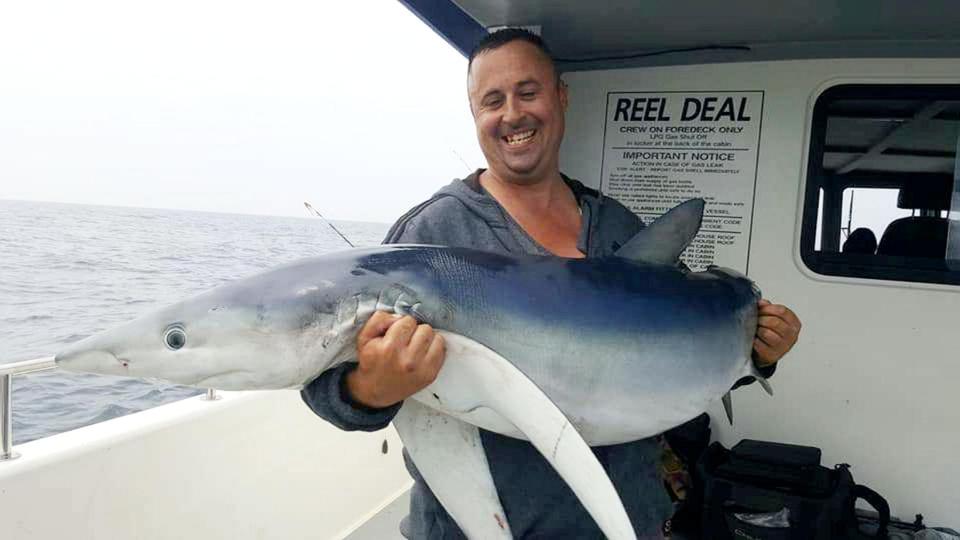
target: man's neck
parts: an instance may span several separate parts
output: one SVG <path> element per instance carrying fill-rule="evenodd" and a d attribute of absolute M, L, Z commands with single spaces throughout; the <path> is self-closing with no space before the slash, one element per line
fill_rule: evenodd
<path fill-rule="evenodd" d="M 537 182 L 522 184 L 505 182 L 488 170 L 480 174 L 479 181 L 481 185 L 510 215 L 527 233 L 549 251 L 557 255 L 569 257 L 583 257 L 577 246 L 581 222 L 578 203 L 572 189 L 566 184 L 558 171 Z"/>
<path fill-rule="evenodd" d="M 571 200 L 575 201 L 572 192 L 563 180 L 558 171 L 546 176 L 541 180 L 528 183 L 517 183 L 503 180 L 488 169 L 482 172 L 479 177 L 479 184 L 502 205 L 509 210 L 518 210 L 525 214 L 539 214 L 548 213 L 552 210 L 568 205 Z"/>

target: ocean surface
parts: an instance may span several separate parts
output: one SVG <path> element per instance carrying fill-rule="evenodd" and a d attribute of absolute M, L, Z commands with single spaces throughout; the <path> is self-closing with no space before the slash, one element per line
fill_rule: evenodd
<path fill-rule="evenodd" d="M 144 313 L 229 281 L 293 260 L 348 247 L 320 218 L 296 218 L 0 200 L 0 363 L 54 355 L 63 345 L 128 321 Z M 152 383 L 136 379 L 54 371 L 14 377 L 13 404 L 14 443 L 18 444 L 202 393 L 198 389 Z M 388 224 L 335 221 L 337 228 L 356 245 L 377 245 L 388 231 Z"/>

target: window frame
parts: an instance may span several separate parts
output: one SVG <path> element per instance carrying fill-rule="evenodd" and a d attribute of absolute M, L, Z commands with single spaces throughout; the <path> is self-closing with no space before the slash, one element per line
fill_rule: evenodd
<path fill-rule="evenodd" d="M 799 246 L 800 258 L 806 268 L 819 275 L 834 277 L 947 285 L 960 285 L 960 271 L 951 271 L 945 260 L 877 255 L 847 254 L 823 250 L 827 235 L 823 235 L 820 252 L 814 249 L 818 223 L 819 192 L 823 184 L 820 178 L 826 141 L 827 115 L 828 105 L 838 99 L 960 99 L 960 84 L 842 83 L 826 89 L 817 96 L 812 113 L 801 221 L 801 230 Z M 839 187 L 838 192 L 842 202 L 842 190 L 847 187 L 893 187 L 889 179 L 885 180 L 882 173 L 865 173 L 851 176 L 852 184 Z M 824 200 L 824 221 L 831 208 Z M 830 191 L 824 187 L 825 199 Z"/>

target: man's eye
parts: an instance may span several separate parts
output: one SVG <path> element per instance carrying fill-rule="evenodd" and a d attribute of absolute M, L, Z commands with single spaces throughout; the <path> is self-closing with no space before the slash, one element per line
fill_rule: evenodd
<path fill-rule="evenodd" d="M 536 92 L 524 92 L 520 94 L 523 99 L 532 99 L 536 96 Z"/>
<path fill-rule="evenodd" d="M 485 106 L 489 108 L 496 108 L 500 106 L 503 102 L 503 100 L 501 99 L 491 99 L 491 100 L 486 101 Z"/>

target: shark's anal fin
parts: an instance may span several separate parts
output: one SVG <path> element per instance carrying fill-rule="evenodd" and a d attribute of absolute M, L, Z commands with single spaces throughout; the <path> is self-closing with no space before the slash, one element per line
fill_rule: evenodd
<path fill-rule="evenodd" d="M 758 374 L 756 376 L 757 383 L 758 382 L 768 395 L 773 396 L 774 394 L 772 386 L 766 378 Z"/>
<path fill-rule="evenodd" d="M 741 376 L 746 376 L 753 377 L 769 395 L 773 397 L 773 390 L 771 385 L 767 378 L 763 376 L 751 358 L 744 362 L 744 368 Z M 732 398 L 732 390 L 722 396 L 722 402 L 726 416 L 731 427 L 734 421 Z"/>
<path fill-rule="evenodd" d="M 483 345 L 463 336 L 441 331 L 446 347 L 445 363 L 435 382 L 413 397 L 420 402 L 454 414 L 465 413 L 481 408 L 489 408 L 515 426 L 542 454 L 571 488 L 607 538 L 615 540 L 634 540 L 636 536 L 619 496 L 605 471 L 590 448 L 567 418 L 533 381 L 500 355 Z M 465 529 L 467 536 L 477 536 Z M 470 497 L 464 493 L 457 493 L 461 497 Z"/>
<path fill-rule="evenodd" d="M 773 396 L 773 390 L 771 385 L 767 379 L 762 375 L 752 360 L 748 360 L 745 364 L 746 367 L 744 375 L 753 377 L 770 396 Z M 733 426 L 734 420 L 732 398 L 732 390 L 722 396 L 722 402 L 726 416 L 730 425 Z"/>
<path fill-rule="evenodd" d="M 393 421 L 408 453 L 431 490 L 447 511 L 469 538 L 486 539 L 511 539 L 512 535 L 492 479 L 477 427 L 454 418 L 411 399 L 406 401 Z"/>
<path fill-rule="evenodd" d="M 746 375 L 754 378 L 768 395 L 773 396 L 774 394 L 772 386 L 765 376 L 760 371 L 753 361 L 749 361 L 747 364 L 747 371 Z"/>
<path fill-rule="evenodd" d="M 733 425 L 733 409 L 731 392 L 728 392 L 722 396 L 722 401 L 723 405 L 728 421 L 731 426 Z"/>

